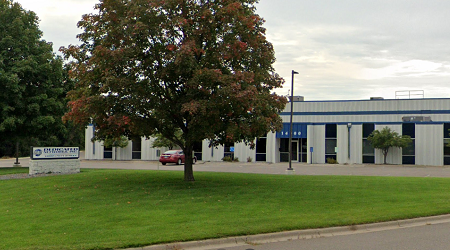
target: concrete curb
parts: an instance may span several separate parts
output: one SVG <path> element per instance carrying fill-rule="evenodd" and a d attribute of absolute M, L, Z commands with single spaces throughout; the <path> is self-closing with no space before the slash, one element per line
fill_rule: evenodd
<path fill-rule="evenodd" d="M 263 234 L 247 236 L 228 237 L 228 238 L 204 240 L 200 241 L 183 242 L 155 245 L 137 248 L 130 248 L 126 250 L 199 250 L 216 249 L 230 247 L 249 245 L 254 245 L 285 241 L 311 239 L 315 238 L 364 233 L 397 229 L 445 223 L 450 223 L 450 214 L 448 215 L 444 215 L 418 218 L 377 223 L 357 225 L 327 228 L 299 230 L 275 233 Z"/>

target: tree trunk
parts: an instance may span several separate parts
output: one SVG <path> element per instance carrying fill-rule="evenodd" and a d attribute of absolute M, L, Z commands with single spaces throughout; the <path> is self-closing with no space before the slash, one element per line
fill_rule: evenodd
<path fill-rule="evenodd" d="M 193 182 L 195 181 L 193 173 L 193 147 L 191 146 L 189 146 L 184 149 L 185 158 L 184 169 L 184 180 L 189 182 Z"/>
<path fill-rule="evenodd" d="M 384 162 L 384 164 L 387 164 L 387 158 L 388 150 L 383 150 Z"/>

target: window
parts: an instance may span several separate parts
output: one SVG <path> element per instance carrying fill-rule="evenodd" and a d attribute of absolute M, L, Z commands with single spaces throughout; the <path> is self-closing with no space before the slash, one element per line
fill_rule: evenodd
<path fill-rule="evenodd" d="M 335 151 L 336 145 L 337 147 L 337 143 L 336 139 L 326 139 L 325 142 L 325 154 L 331 155 L 336 153 Z"/>
<path fill-rule="evenodd" d="M 363 132 L 362 136 L 363 140 L 362 155 L 362 162 L 365 163 L 375 163 L 375 158 L 374 149 L 373 147 L 367 139 L 370 135 L 375 129 L 375 124 L 373 123 L 364 123 L 363 125 L 362 123 Z"/>
<path fill-rule="evenodd" d="M 230 157 L 233 161 L 234 159 L 234 143 L 226 143 L 224 146 L 224 157 Z"/>
<path fill-rule="evenodd" d="M 402 149 L 402 164 L 415 164 L 415 123 L 403 123 L 402 126 L 402 135 L 406 135 L 410 136 L 412 140 L 412 144 L 408 147 Z"/>
<path fill-rule="evenodd" d="M 336 153 L 337 141 L 337 124 L 326 124 L 325 127 L 325 162 L 327 162 L 327 158 L 337 159 Z"/>
<path fill-rule="evenodd" d="M 305 138 L 299 139 L 300 141 L 300 145 L 301 145 L 299 149 L 300 150 L 299 155 L 299 162 L 307 162 L 307 155 L 308 151 L 307 146 L 307 139 Z"/>
<path fill-rule="evenodd" d="M 105 147 L 104 149 L 104 153 L 103 158 L 106 159 L 112 159 L 112 147 Z"/>
<path fill-rule="evenodd" d="M 256 161 L 266 161 L 266 152 L 267 138 L 258 138 L 256 141 Z"/>
<path fill-rule="evenodd" d="M 202 160 L 202 143 L 201 141 L 199 142 L 195 142 L 193 146 L 194 154 L 195 157 L 196 155 L 197 160 Z"/>
<path fill-rule="evenodd" d="M 337 138 L 337 124 L 326 124 L 325 127 L 325 133 L 326 133 L 325 137 L 328 138 Z"/>
<path fill-rule="evenodd" d="M 411 138 L 415 138 L 415 123 L 403 123 L 402 126 L 402 135 L 407 135 L 411 137 Z"/>
<path fill-rule="evenodd" d="M 134 138 L 136 139 L 132 139 L 132 159 L 141 159 L 141 138 Z"/>
<path fill-rule="evenodd" d="M 444 131 L 443 130 L 444 137 L 443 141 L 444 145 L 444 165 L 450 165 L 450 123 L 444 123 L 443 127 Z"/>

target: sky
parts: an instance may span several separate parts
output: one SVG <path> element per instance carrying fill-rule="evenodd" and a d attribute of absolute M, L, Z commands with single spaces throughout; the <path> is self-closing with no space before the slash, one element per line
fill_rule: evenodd
<path fill-rule="evenodd" d="M 282 88 L 275 90 L 280 95 L 290 95 L 292 79 L 291 74 L 292 70 L 299 72 L 294 77 L 294 95 L 304 96 L 306 101 L 321 100 L 359 100 L 374 97 L 382 97 L 386 99 L 405 98 L 450 98 L 450 16 L 447 12 L 450 8 L 450 1 L 435 0 L 266 0 L 261 0 L 257 5 L 257 14 L 264 18 L 267 40 L 273 44 L 277 61 L 274 65 L 275 71 L 287 81 Z M 43 32 L 43 39 L 52 43 L 55 52 L 62 46 L 79 43 L 75 36 L 83 31 L 75 26 L 83 14 L 92 13 L 98 0 L 14 0 L 21 4 L 24 9 L 34 11 L 40 19 L 40 28 Z"/>

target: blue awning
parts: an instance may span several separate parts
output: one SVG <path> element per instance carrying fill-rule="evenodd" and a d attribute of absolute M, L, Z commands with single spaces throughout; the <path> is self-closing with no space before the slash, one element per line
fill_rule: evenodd
<path fill-rule="evenodd" d="M 301 123 L 293 123 L 292 132 L 292 138 L 307 138 L 307 124 Z M 289 138 L 290 124 L 288 123 L 283 123 L 283 129 L 280 131 L 276 133 L 276 138 Z"/>

